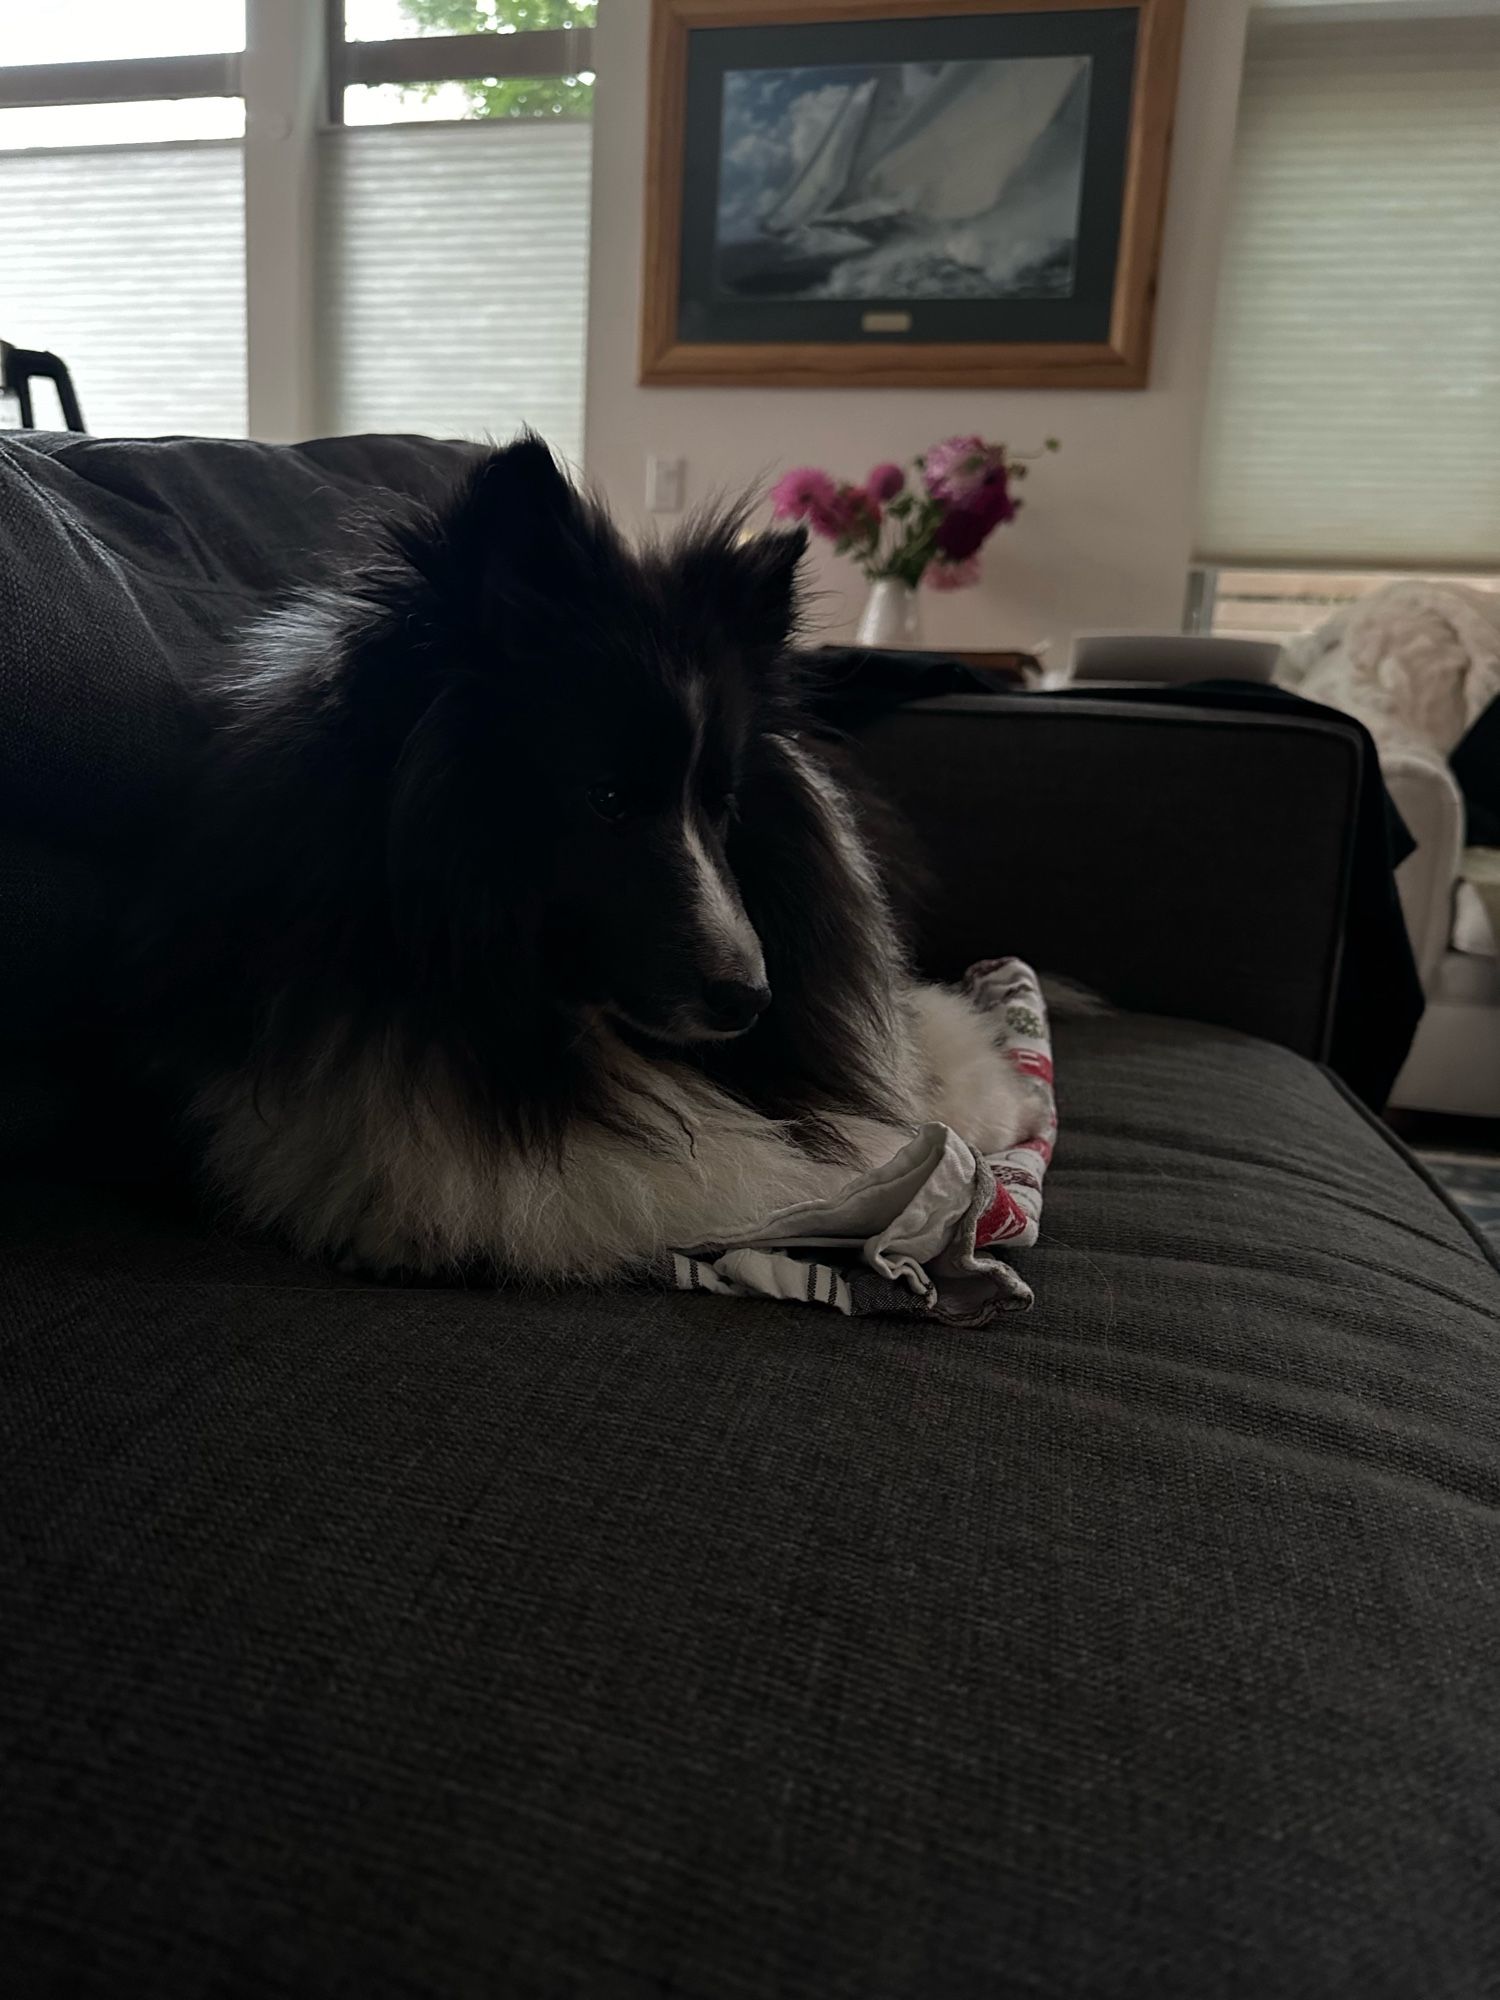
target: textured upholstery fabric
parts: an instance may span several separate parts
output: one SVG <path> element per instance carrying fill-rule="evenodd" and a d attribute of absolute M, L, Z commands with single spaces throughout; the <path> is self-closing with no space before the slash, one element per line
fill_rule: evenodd
<path fill-rule="evenodd" d="M 374 1289 L 131 1211 L 8 1200 L 0 1375 L 0 1939 L 6 1994 L 93 1996 L 682 1995 L 698 2000 L 991 2000 L 994 1995 L 1473 2000 L 1500 1987 L 1500 1275 L 1453 1211 L 1325 1076 L 1288 1052 L 1212 1029 L 1116 1018 L 1059 1031 L 1063 1123 L 1043 1242 L 1024 1257 L 1037 1311 L 978 1334 L 712 1299 Z"/>
<path fill-rule="evenodd" d="M 0 441 L 0 682 L 8 723 L 0 739 L 0 821 L 68 838 L 118 826 L 170 772 L 175 735 L 171 690 L 193 676 L 250 615 L 340 544 L 353 514 L 394 494 L 429 496 L 453 478 L 472 448 L 416 439 L 344 437 L 288 448 L 225 440 L 97 440 L 64 435 L 13 434 Z"/>

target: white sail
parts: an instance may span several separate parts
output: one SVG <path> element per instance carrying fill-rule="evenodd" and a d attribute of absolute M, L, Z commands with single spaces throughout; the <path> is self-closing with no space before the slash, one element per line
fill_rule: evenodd
<path fill-rule="evenodd" d="M 1089 67 L 1087 56 L 1067 56 L 926 65 L 891 65 L 852 90 L 801 173 L 761 223 L 767 231 L 782 236 L 799 228 L 909 214 L 931 221 L 967 221 L 995 209 L 1011 180 Z"/>
<path fill-rule="evenodd" d="M 863 134 L 866 120 L 878 86 L 872 78 L 852 88 L 832 119 L 801 173 L 781 199 L 761 219 L 762 228 L 779 236 L 819 219 L 842 199 Z"/>
<path fill-rule="evenodd" d="M 875 94 L 864 121 L 860 139 L 850 168 L 850 188 L 862 187 L 873 165 L 883 157 L 896 133 L 904 129 L 913 111 L 924 102 L 949 65 L 939 64 L 892 64 L 879 66 L 875 74 Z"/>
<path fill-rule="evenodd" d="M 1013 174 L 1022 165 L 1088 67 L 1087 56 L 1067 56 L 1008 62 L 950 63 L 890 138 L 882 155 L 866 168 L 863 187 L 849 189 L 852 199 L 899 196 L 906 209 L 937 221 L 968 220 L 995 208 Z"/>

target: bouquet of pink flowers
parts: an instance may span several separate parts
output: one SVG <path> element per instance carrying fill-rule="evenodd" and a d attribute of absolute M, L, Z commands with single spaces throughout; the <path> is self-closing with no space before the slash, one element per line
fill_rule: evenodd
<path fill-rule="evenodd" d="M 835 553 L 851 555 L 869 580 L 893 579 L 912 587 L 925 580 L 932 589 L 959 589 L 979 581 L 979 549 L 998 526 L 1014 518 L 1023 503 L 1011 490 L 1028 472 L 1027 460 L 1042 453 L 1019 454 L 971 435 L 945 439 L 914 460 L 915 476 L 910 479 L 900 464 L 877 464 L 862 485 L 841 482 L 820 469 L 805 467 L 788 472 L 772 489 L 772 506 L 778 519 L 805 519 L 814 531 L 835 543 Z M 1042 450 L 1057 451 L 1058 440 L 1048 438 Z"/>

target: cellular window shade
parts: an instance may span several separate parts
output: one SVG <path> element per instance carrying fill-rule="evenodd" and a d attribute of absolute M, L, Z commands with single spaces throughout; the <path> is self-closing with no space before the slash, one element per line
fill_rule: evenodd
<path fill-rule="evenodd" d="M 529 423 L 571 460 L 581 458 L 591 133 L 587 121 L 478 120 L 456 124 L 350 128 L 325 133 L 323 142 L 320 391 L 324 427 L 337 431 L 413 432 L 456 437 L 504 436 Z"/>
<path fill-rule="evenodd" d="M 1402 568 L 1500 567 L 1500 17 L 1301 22 L 1294 17 L 1252 19 L 1210 385 L 1198 542 L 1200 560 L 1223 565 L 1310 567 L 1346 563 Z"/>
<path fill-rule="evenodd" d="M 89 430 L 97 435 L 142 436 L 169 434 L 244 435 L 246 429 L 243 181 L 241 145 L 231 141 L 0 153 L 0 336 L 16 345 L 54 350 L 69 366 Z M 37 385 L 37 423 L 57 423 L 46 385 Z"/>

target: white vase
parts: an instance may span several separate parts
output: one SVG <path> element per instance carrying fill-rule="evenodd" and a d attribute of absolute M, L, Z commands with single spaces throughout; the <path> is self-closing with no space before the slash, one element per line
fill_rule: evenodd
<path fill-rule="evenodd" d="M 920 645 L 920 610 L 917 590 L 897 579 L 886 577 L 873 581 L 856 633 L 857 644 L 874 648 L 914 648 Z"/>

